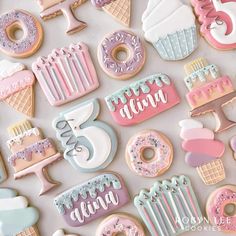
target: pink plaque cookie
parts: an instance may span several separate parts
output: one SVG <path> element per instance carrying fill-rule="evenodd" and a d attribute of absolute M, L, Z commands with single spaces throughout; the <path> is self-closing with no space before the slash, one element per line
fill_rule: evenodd
<path fill-rule="evenodd" d="M 37 61 L 33 63 L 32 68 L 50 104 L 54 106 L 58 106 L 81 97 L 98 88 L 99 84 L 96 72 L 91 58 L 89 53 L 88 48 L 84 43 L 78 43 L 76 44 L 72 44 L 68 47 L 53 50 L 53 52 L 46 57 L 40 57 Z"/>
<path fill-rule="evenodd" d="M 70 189 L 64 192 L 59 195 L 54 199 L 54 203 L 59 212 L 63 217 L 68 224 L 73 227 L 79 227 L 84 225 L 121 207 L 128 203 L 130 199 L 127 189 L 122 179 L 119 175 L 112 173 L 105 173 L 89 180 Z"/>
<path fill-rule="evenodd" d="M 161 74 L 156 74 L 150 76 L 146 78 L 133 83 L 128 86 L 121 89 L 105 98 L 107 105 L 111 113 L 113 118 L 118 124 L 126 126 L 136 124 L 148 119 L 176 105 L 180 102 L 180 99 L 173 83 L 168 77 L 167 75 Z"/>

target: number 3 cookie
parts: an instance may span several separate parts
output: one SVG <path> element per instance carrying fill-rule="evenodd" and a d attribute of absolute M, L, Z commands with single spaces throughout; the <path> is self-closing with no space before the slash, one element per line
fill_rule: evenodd
<path fill-rule="evenodd" d="M 91 172 L 99 170 L 104 168 L 110 164 L 113 159 L 117 149 L 117 140 L 116 135 L 112 128 L 103 122 L 96 120 L 99 113 L 100 107 L 99 103 L 97 99 L 88 101 L 61 114 L 53 123 L 53 125 L 57 133 L 58 138 L 66 149 L 64 153 L 64 157 L 74 168 L 79 170 L 83 172 Z"/>

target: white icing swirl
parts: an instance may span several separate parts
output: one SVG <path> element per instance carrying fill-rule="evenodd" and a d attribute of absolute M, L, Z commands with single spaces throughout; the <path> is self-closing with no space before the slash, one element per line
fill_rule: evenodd
<path fill-rule="evenodd" d="M 0 61 L 0 80 L 5 79 L 7 77 L 11 76 L 17 72 L 21 71 L 25 69 L 25 66 L 23 64 L 19 63 L 14 63 L 4 59 Z"/>

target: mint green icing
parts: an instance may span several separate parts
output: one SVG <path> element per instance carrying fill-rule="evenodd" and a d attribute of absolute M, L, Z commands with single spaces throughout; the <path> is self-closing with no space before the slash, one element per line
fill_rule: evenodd
<path fill-rule="evenodd" d="M 8 198 L 12 198 L 17 196 L 17 192 L 15 190 L 6 188 L 0 188 L 0 199 Z"/>
<path fill-rule="evenodd" d="M 113 174 L 104 174 L 93 178 L 64 192 L 56 197 L 54 200 L 54 203 L 58 210 L 60 214 L 65 214 L 65 207 L 70 210 L 73 206 L 73 201 L 78 201 L 80 197 L 84 199 L 88 198 L 88 194 L 93 198 L 97 198 L 97 190 L 101 191 L 99 192 L 104 192 L 106 187 L 110 187 L 112 185 L 114 189 L 121 189 L 121 183 L 118 177 Z"/>
<path fill-rule="evenodd" d="M 127 103 L 127 97 L 131 97 L 134 93 L 135 96 L 139 96 L 141 90 L 141 92 L 146 94 L 150 92 L 150 85 L 154 84 L 155 83 L 158 87 L 162 87 L 165 83 L 165 85 L 170 85 L 171 82 L 167 75 L 160 73 L 158 73 L 145 78 L 130 84 L 130 85 L 123 88 L 115 92 L 111 95 L 110 95 L 105 98 L 108 107 L 113 113 L 115 110 L 115 105 L 119 104 L 120 101 L 123 105 Z"/>
<path fill-rule="evenodd" d="M 219 74 L 219 71 L 216 65 L 212 64 L 210 65 L 209 65 L 196 71 L 195 71 L 184 79 L 186 86 L 191 90 L 193 86 L 193 82 L 197 80 L 198 78 L 201 82 L 205 82 L 207 80 L 206 76 L 211 75 L 213 79 L 214 79 L 218 78 Z"/>

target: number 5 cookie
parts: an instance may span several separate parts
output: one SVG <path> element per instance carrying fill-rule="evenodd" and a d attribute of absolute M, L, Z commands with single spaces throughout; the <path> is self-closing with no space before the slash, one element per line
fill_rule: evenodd
<path fill-rule="evenodd" d="M 103 122 L 96 120 L 99 113 L 100 107 L 99 103 L 97 99 L 93 100 L 90 100 L 75 107 L 65 112 L 61 113 L 59 117 L 53 122 L 53 126 L 57 133 L 57 137 L 65 148 L 64 157 L 74 168 L 79 170 L 83 172 L 93 172 L 104 168 L 110 164 L 113 159 L 117 149 L 117 140 L 116 135 L 112 128 L 108 125 Z"/>

